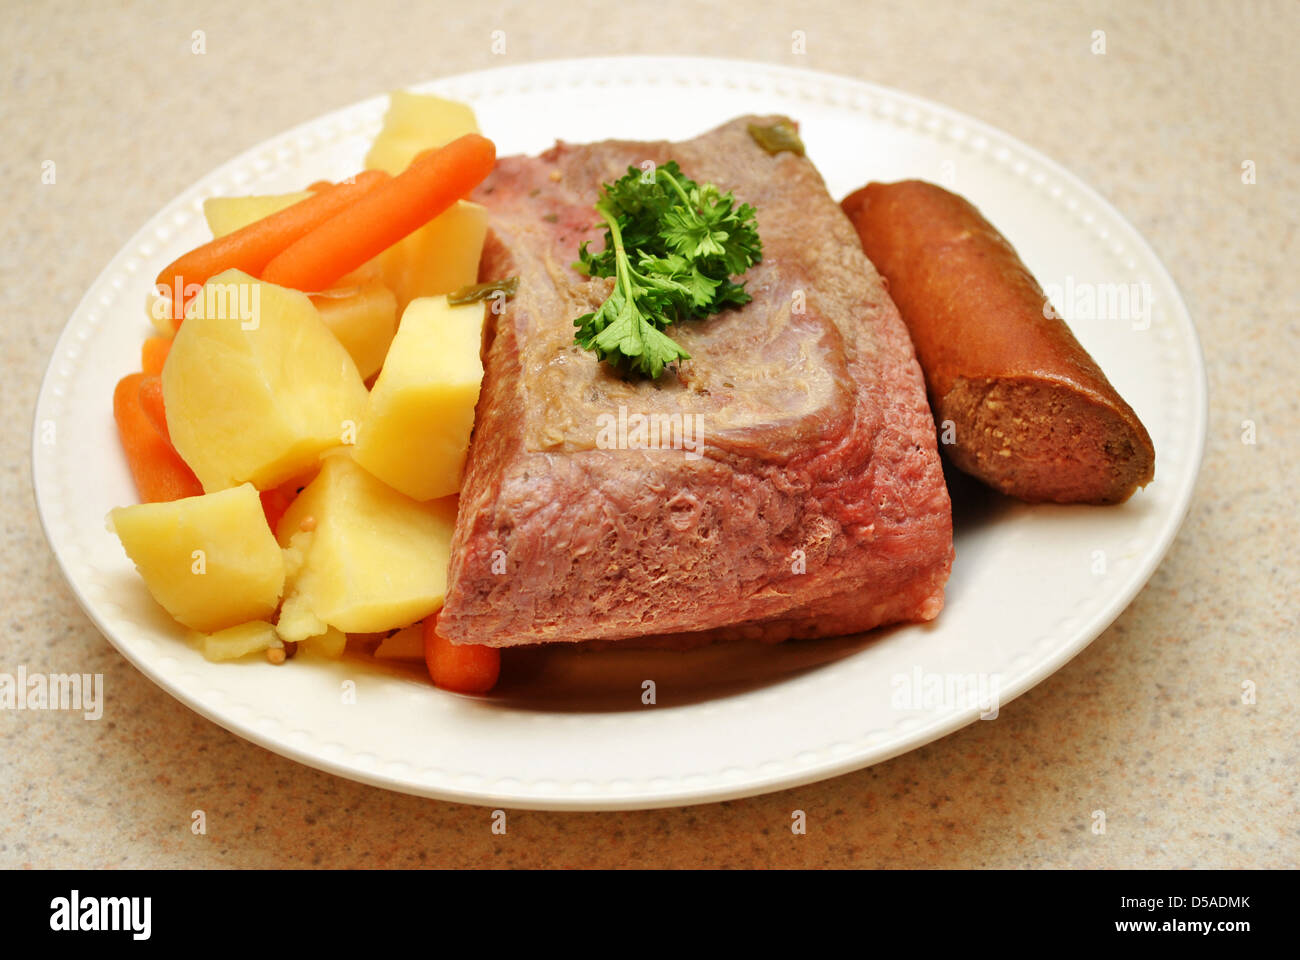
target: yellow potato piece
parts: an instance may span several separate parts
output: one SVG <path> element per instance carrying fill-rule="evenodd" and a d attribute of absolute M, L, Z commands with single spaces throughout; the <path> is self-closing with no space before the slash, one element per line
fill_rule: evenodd
<path fill-rule="evenodd" d="M 349 441 L 367 404 L 367 393 L 351 356 L 330 331 L 306 294 L 258 281 L 236 270 L 213 277 L 192 304 L 171 348 L 162 376 L 167 422 L 173 444 L 209 493 L 248 482 L 266 490 L 311 470 L 323 451 Z"/>
<path fill-rule="evenodd" d="M 480 353 L 485 304 L 481 302 L 451 307 L 444 296 L 415 300 L 405 311 L 380 375 L 374 384 L 352 456 L 362 467 L 401 493 L 420 501 L 449 496 L 459 492 L 483 373 Z"/>
<path fill-rule="evenodd" d="M 205 658 L 212 661 L 224 661 L 238 659 L 251 654 L 263 652 L 281 643 L 271 622 L 259 620 L 227 628 L 212 634 L 199 634 L 196 639 L 200 650 Z"/>
<path fill-rule="evenodd" d="M 289 566 L 289 584 L 276 630 L 283 639 L 297 641 L 320 635 L 329 627 L 348 633 L 376 633 L 410 624 L 440 609 L 444 599 L 451 538 L 457 506 L 454 497 L 422 504 L 392 490 L 341 454 L 326 456 L 316 479 L 300 493 L 278 525 L 279 540 Z"/>
<path fill-rule="evenodd" d="M 365 159 L 365 169 L 378 169 L 395 176 L 404 170 L 415 156 L 424 150 L 442 146 L 467 133 L 478 133 L 479 129 L 472 109 L 464 104 L 431 95 L 395 91 L 390 94 L 390 104 L 384 118 L 382 130 Z"/>
<path fill-rule="evenodd" d="M 170 339 L 174 336 L 176 328 L 171 319 L 172 305 L 170 296 L 162 296 L 154 288 L 146 295 L 146 311 L 150 321 L 156 330 L 157 334 Z"/>
<path fill-rule="evenodd" d="M 279 537 L 282 545 L 286 572 L 286 594 L 276 625 L 277 632 L 283 640 L 297 642 L 325 633 L 330 628 L 314 613 L 311 577 L 303 578 L 303 572 L 315 532 L 289 528 L 282 518 L 278 525 Z"/>
<path fill-rule="evenodd" d="M 229 197 L 212 197 L 204 200 L 203 207 L 204 215 L 215 238 L 223 237 L 259 220 L 269 216 L 312 196 L 310 190 L 291 193 L 272 195 L 256 195 Z"/>
<path fill-rule="evenodd" d="M 370 281 L 358 286 L 328 290 L 311 298 L 325 324 L 351 356 L 363 381 L 368 379 L 380 369 L 397 328 L 397 303 L 392 291 L 380 281 Z"/>
<path fill-rule="evenodd" d="M 285 582 L 284 557 L 267 523 L 257 490 L 247 484 L 227 490 L 169 502 L 141 504 L 114 509 L 109 515 L 109 528 L 118 536 L 155 599 L 179 622 L 199 632 L 209 633 L 270 616 L 274 612 Z"/>
<path fill-rule="evenodd" d="M 306 638 L 303 642 L 305 650 L 310 653 L 315 653 L 330 659 L 339 659 L 345 651 L 347 642 L 347 635 L 335 628 L 329 626 L 324 633 Z"/>
<path fill-rule="evenodd" d="M 418 298 L 450 293 L 477 282 L 479 262 L 487 231 L 487 210 L 479 204 L 462 200 L 372 260 L 397 299 L 397 309 L 400 316 L 410 302 Z"/>

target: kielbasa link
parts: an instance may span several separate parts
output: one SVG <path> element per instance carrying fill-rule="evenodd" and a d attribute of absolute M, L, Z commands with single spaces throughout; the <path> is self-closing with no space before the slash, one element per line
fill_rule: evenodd
<path fill-rule="evenodd" d="M 889 290 L 911 334 L 927 384 L 941 439 L 947 441 L 944 421 L 950 421 L 953 441 L 940 445 L 958 467 L 1000 491 L 1028 501 L 1111 503 L 1124 501 L 1154 477 L 1154 447 L 1146 429 L 1060 318 L 1045 315 L 1046 295 L 1008 242 L 966 199 L 921 180 L 891 184 L 872 183 L 847 197 L 841 205 L 857 229 L 867 256 L 888 281 Z"/>

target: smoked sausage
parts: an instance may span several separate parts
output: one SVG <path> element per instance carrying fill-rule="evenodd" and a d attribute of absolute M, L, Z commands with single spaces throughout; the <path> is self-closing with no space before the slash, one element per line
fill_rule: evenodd
<path fill-rule="evenodd" d="M 865 253 L 881 273 L 911 335 L 925 377 L 943 448 L 956 466 L 1002 492 L 1027 501 L 1119 503 L 1154 478 L 1154 447 L 1146 429 L 1056 312 L 1009 242 L 965 198 L 920 180 L 889 184 L 871 183 L 847 197 L 841 205 L 858 231 Z"/>

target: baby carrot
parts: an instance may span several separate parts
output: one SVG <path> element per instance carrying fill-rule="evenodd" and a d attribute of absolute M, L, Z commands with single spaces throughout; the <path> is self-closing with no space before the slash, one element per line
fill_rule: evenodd
<path fill-rule="evenodd" d="M 401 173 L 296 241 L 275 256 L 261 273 L 262 280 L 311 293 L 321 291 L 431 220 L 467 194 L 492 171 L 495 161 L 495 144 L 478 134 L 466 134 L 441 148 L 421 154 Z"/>
<path fill-rule="evenodd" d="M 296 492 L 290 484 L 276 488 L 260 491 L 260 497 L 263 509 L 268 525 L 273 533 L 277 533 L 278 523 L 295 498 Z"/>
<path fill-rule="evenodd" d="M 170 442 L 169 430 L 166 421 L 161 380 L 159 376 L 146 373 L 139 383 L 139 394 L 141 407 L 160 434 Z"/>
<path fill-rule="evenodd" d="M 121 380 L 114 391 L 113 408 L 121 442 L 138 491 L 143 502 L 163 502 L 199 495 L 204 492 L 198 480 L 157 427 L 145 408 L 141 395 L 141 384 L 146 378 L 144 374 L 131 374 Z"/>
<path fill-rule="evenodd" d="M 433 683 L 440 688 L 454 692 L 469 694 L 484 694 L 491 690 L 498 680 L 500 669 L 500 652 L 497 648 L 478 645 L 456 645 L 436 633 L 438 617 L 436 613 L 424 620 L 424 647 L 426 663 Z"/>
<path fill-rule="evenodd" d="M 142 371 L 147 375 L 160 375 L 171 346 L 171 339 L 163 337 L 149 337 L 142 344 Z"/>
<path fill-rule="evenodd" d="M 192 250 L 178 258 L 161 271 L 156 280 L 158 287 L 170 289 L 173 303 L 173 322 L 177 327 L 184 314 L 186 288 L 202 284 L 215 274 L 234 268 L 257 277 L 276 254 L 390 180 L 383 171 L 364 171 L 350 181 L 342 181 L 278 212 Z"/>

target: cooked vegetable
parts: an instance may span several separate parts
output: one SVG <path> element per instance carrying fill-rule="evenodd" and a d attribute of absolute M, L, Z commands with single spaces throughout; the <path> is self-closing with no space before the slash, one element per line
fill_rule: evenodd
<path fill-rule="evenodd" d="M 419 501 L 454 495 L 460 488 L 483 371 L 480 355 L 485 306 L 480 302 L 452 308 L 445 297 L 417 299 L 406 309 L 381 371 L 373 387 L 352 458 L 391 487 Z"/>
<path fill-rule="evenodd" d="M 397 299 L 398 317 L 413 299 L 446 294 L 477 281 L 479 262 L 487 231 L 487 212 L 484 206 L 461 199 L 426 224 L 386 250 L 372 261 L 382 279 L 393 291 Z"/>
<path fill-rule="evenodd" d="M 297 491 L 291 483 L 282 486 L 260 492 L 260 499 L 269 528 L 275 533 L 282 517 L 294 500 Z"/>
<path fill-rule="evenodd" d="M 673 160 L 648 173 L 635 167 L 614 184 L 606 184 L 595 208 L 607 226 L 604 251 L 592 255 L 584 240 L 573 268 L 591 277 L 617 277 L 614 289 L 597 310 L 575 319 L 575 341 L 611 365 L 656 379 L 667 365 L 690 356 L 663 331 L 676 322 L 707 317 L 727 307 L 750 301 L 743 284 L 730 280 L 761 260 L 761 246 L 752 206 L 745 204 L 736 209 L 734 197 L 710 183 L 700 185 L 684 176 Z"/>
<path fill-rule="evenodd" d="M 301 290 L 320 291 L 379 254 L 455 204 L 487 176 L 495 162 L 495 148 L 492 141 L 471 132 L 434 151 L 421 154 L 401 173 L 288 246 L 266 265 L 261 277 L 269 282 Z"/>
<path fill-rule="evenodd" d="M 148 308 L 159 335 L 141 345 L 141 373 L 125 377 L 114 392 L 114 415 L 143 504 L 113 510 L 108 521 L 158 602 L 191 631 L 204 657 L 222 661 L 259 653 L 281 664 L 299 648 L 333 658 L 344 655 L 351 633 L 377 639 L 399 629 L 403 656 L 425 657 L 423 622 L 443 604 L 456 501 L 481 375 L 482 300 L 502 290 L 499 284 L 472 292 L 464 305 L 448 306 L 445 295 L 474 285 L 487 228 L 487 209 L 464 199 L 495 165 L 495 146 L 480 135 L 470 108 L 435 97 L 397 93 L 363 173 L 338 184 L 320 180 L 299 193 L 209 198 L 203 209 L 215 239 L 179 257 L 158 275 Z M 412 499 L 369 473 L 352 456 L 359 435 L 371 438 L 361 458 L 423 500 Z M 440 299 L 414 307 L 402 343 L 394 343 L 405 306 L 428 296 Z M 373 404 L 363 381 L 382 372 L 383 386 Z"/>
<path fill-rule="evenodd" d="M 500 652 L 497 648 L 478 645 L 456 645 L 436 632 L 438 618 L 435 614 L 424 621 L 425 659 L 431 678 L 436 686 L 449 691 L 466 694 L 485 694 L 495 686 L 500 674 Z"/>
<path fill-rule="evenodd" d="M 315 191 L 309 190 L 285 194 L 224 197 L 209 197 L 203 203 L 204 216 L 215 238 L 223 237 L 311 197 Z M 324 183 L 322 187 L 332 187 L 333 183 Z"/>
<path fill-rule="evenodd" d="M 349 354 L 325 325 L 306 294 L 261 282 L 235 270 L 212 277 L 178 332 L 161 378 L 172 442 L 209 492 L 252 481 L 260 490 L 273 488 L 310 470 L 324 450 L 348 441 L 366 408 L 367 393 Z"/>
<path fill-rule="evenodd" d="M 311 298 L 325 324 L 352 357 L 362 380 L 367 380 L 380 369 L 396 331 L 398 322 L 397 305 L 393 292 L 381 281 L 373 280 L 358 286 L 328 290 Z"/>
<path fill-rule="evenodd" d="M 299 239 L 388 181 L 387 175 L 377 171 L 365 171 L 350 181 L 343 181 L 302 201 L 188 252 L 162 270 L 156 280 L 157 288 L 167 291 L 172 300 L 172 320 L 183 317 L 188 299 L 186 292 L 221 272 L 235 268 L 255 277 L 282 251 Z"/>
<path fill-rule="evenodd" d="M 142 344 L 141 359 L 142 371 L 147 375 L 160 375 L 171 345 L 171 337 L 148 337 Z"/>
<path fill-rule="evenodd" d="M 149 374 L 145 374 L 140 381 L 139 390 L 141 407 L 159 433 L 170 442 L 169 432 L 167 427 L 164 402 L 160 376 Z"/>
<path fill-rule="evenodd" d="M 376 659 L 387 660 L 424 660 L 424 627 L 422 622 L 402 629 L 382 639 L 372 654 Z"/>
<path fill-rule="evenodd" d="M 407 168 L 417 155 L 429 149 L 438 148 L 467 133 L 480 133 L 472 109 L 465 104 L 430 95 L 396 91 L 391 94 L 389 107 L 384 117 L 383 126 L 366 157 L 365 168 L 385 171 L 395 176 Z"/>
<path fill-rule="evenodd" d="M 195 475 L 179 455 L 142 402 L 141 385 L 147 378 L 145 374 L 131 374 L 121 380 L 114 391 L 113 408 L 121 443 L 139 495 L 144 503 L 165 502 L 201 494 L 203 489 Z"/>
<path fill-rule="evenodd" d="M 277 539 L 286 550 L 289 584 L 277 628 L 282 639 L 298 641 L 324 633 L 327 625 L 349 633 L 373 633 L 406 626 L 442 607 L 456 504 L 453 498 L 419 503 L 389 488 L 353 462 L 350 457 L 336 453 L 325 458 L 318 476 L 300 494 L 278 524 Z"/>
<path fill-rule="evenodd" d="M 257 490 L 247 484 L 229 490 L 163 503 L 147 503 L 114 509 L 109 515 L 109 528 L 117 535 L 155 598 L 178 622 L 206 634 L 267 617 L 275 610 L 284 582 L 285 571 L 282 553 L 266 524 Z"/>
<path fill-rule="evenodd" d="M 761 148 L 771 155 L 783 152 L 790 152 L 800 156 L 805 156 L 805 147 L 797 132 L 793 123 L 789 121 L 780 121 L 768 126 L 749 124 L 747 128 L 750 135 Z"/>
<path fill-rule="evenodd" d="M 323 633 L 305 638 L 303 642 L 305 651 L 317 653 L 329 659 L 339 659 L 346 650 L 347 635 L 334 627 L 328 627 Z"/>
<path fill-rule="evenodd" d="M 450 305 L 457 306 L 495 298 L 499 295 L 508 300 L 517 293 L 519 281 L 517 276 L 494 281 L 462 287 L 449 294 L 446 299 Z"/>
<path fill-rule="evenodd" d="M 281 644 L 272 624 L 262 619 L 224 629 L 210 634 L 198 634 L 195 638 L 204 657 L 212 661 L 227 661 L 262 652 Z"/>

